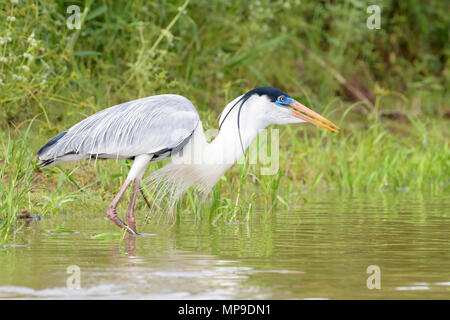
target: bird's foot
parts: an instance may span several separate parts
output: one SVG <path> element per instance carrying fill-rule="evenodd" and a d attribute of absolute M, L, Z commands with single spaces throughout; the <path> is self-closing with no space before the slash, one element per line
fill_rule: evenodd
<path fill-rule="evenodd" d="M 136 228 L 135 223 L 130 223 L 129 221 L 128 226 L 126 223 L 125 226 L 126 230 L 131 234 L 135 235 L 139 235 L 139 234 L 136 230 Z"/>
<path fill-rule="evenodd" d="M 129 226 L 125 224 L 125 228 L 128 233 L 134 236 L 136 236 L 140 234 L 137 232 L 135 226 L 134 228 Z"/>
<path fill-rule="evenodd" d="M 138 235 L 135 225 L 132 227 L 129 226 L 122 221 L 117 215 L 116 209 L 114 207 L 110 206 L 111 207 L 108 207 L 106 214 L 110 221 L 117 225 L 119 227 L 126 230 L 126 231 L 132 235 Z"/>
<path fill-rule="evenodd" d="M 133 210 L 129 210 L 127 213 L 126 218 L 126 224 L 136 235 L 138 234 L 136 230 L 136 224 L 134 215 L 134 211 Z"/>

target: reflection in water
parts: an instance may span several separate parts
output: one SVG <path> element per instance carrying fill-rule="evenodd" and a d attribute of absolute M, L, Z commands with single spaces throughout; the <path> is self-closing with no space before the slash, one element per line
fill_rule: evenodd
<path fill-rule="evenodd" d="M 140 230 L 148 234 L 138 237 L 128 236 L 124 239 L 94 239 L 90 236 L 102 230 L 117 231 L 99 214 L 74 214 L 45 219 L 25 228 L 15 244 L 0 251 L 0 298 L 90 298 L 205 299 L 297 299 L 320 298 L 328 299 L 429 298 L 450 298 L 450 265 L 448 245 L 450 202 L 448 197 L 415 195 L 407 193 L 379 193 L 359 196 L 329 192 L 320 194 L 306 194 L 306 204 L 299 207 L 269 215 L 259 212 L 250 223 L 221 224 L 214 226 L 207 222 L 181 221 L 173 225 L 151 224 Z M 66 289 L 66 267 L 77 264 L 81 270 L 81 290 Z M 381 290 L 369 290 L 365 284 L 369 275 L 366 271 L 369 265 L 378 265 L 381 271 Z M 60 233 L 45 232 L 61 226 L 76 232 Z"/>

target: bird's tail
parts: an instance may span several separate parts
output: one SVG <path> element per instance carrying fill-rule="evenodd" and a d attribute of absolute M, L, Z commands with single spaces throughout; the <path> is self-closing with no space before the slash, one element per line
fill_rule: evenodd
<path fill-rule="evenodd" d="M 40 161 L 39 164 L 42 168 L 44 168 L 51 165 L 56 163 L 57 157 L 54 157 L 56 156 L 51 154 L 53 154 L 52 149 L 64 135 L 66 135 L 67 131 L 65 131 L 60 133 L 45 144 L 38 150 L 37 154 Z"/>
<path fill-rule="evenodd" d="M 38 163 L 41 168 L 44 168 L 49 166 L 55 164 L 56 160 L 54 159 L 40 159 L 39 163 Z"/>

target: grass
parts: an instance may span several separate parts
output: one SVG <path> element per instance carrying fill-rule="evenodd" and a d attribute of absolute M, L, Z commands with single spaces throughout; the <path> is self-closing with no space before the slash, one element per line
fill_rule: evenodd
<path fill-rule="evenodd" d="M 365 27 L 367 2 L 363 1 L 324 2 L 306 1 L 160 1 L 156 2 L 130 1 L 34 1 L 5 2 L 0 3 L 0 105 L 4 112 L 0 113 L 0 173 L 2 179 L 0 205 L 1 242 L 6 241 L 21 226 L 16 215 L 25 210 L 41 215 L 61 214 L 80 207 L 102 212 L 126 176 L 130 161 L 68 164 L 37 172 L 36 150 L 50 138 L 88 115 L 111 105 L 153 94 L 176 92 L 189 98 L 199 110 L 205 129 L 216 128 L 220 111 L 233 98 L 256 86 L 269 85 L 283 89 L 301 102 L 331 119 L 343 129 L 337 136 L 306 125 L 280 127 L 280 161 L 278 174 L 271 176 L 261 175 L 260 167 L 253 165 L 234 165 L 213 190 L 209 203 L 201 204 L 195 193 L 189 193 L 178 207 L 178 217 L 190 216 L 215 223 L 254 219 L 256 206 L 272 214 L 276 208 L 294 207 L 305 192 L 335 188 L 343 192 L 404 191 L 445 192 L 448 188 L 450 165 L 448 119 L 449 115 L 448 20 L 444 3 L 435 3 L 383 1 L 381 30 L 370 30 Z M 71 30 L 66 27 L 67 5 L 79 4 L 82 14 L 82 28 Z"/>
<path fill-rule="evenodd" d="M 35 162 L 32 158 L 26 147 L 26 143 L 31 126 L 31 123 L 16 139 L 12 139 L 10 134 L 3 133 L 2 142 L 0 145 L 1 152 L 4 156 L 1 161 L 0 166 L 0 177 L 2 182 L 0 185 L 0 212 L 2 213 L 0 217 L 0 244 L 6 241 L 13 228 L 16 226 L 16 221 L 20 212 L 27 210 L 31 210 L 31 203 L 29 199 L 32 186 L 32 179 L 35 166 Z"/>

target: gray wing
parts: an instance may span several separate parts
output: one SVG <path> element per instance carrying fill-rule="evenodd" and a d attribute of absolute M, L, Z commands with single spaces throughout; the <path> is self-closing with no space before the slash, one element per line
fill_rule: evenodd
<path fill-rule="evenodd" d="M 38 152 L 38 156 L 43 166 L 58 162 L 76 160 L 89 157 L 100 158 L 133 158 L 138 155 L 143 154 L 165 155 L 185 144 L 189 140 L 199 121 L 199 116 L 194 106 L 187 98 L 177 95 L 158 95 L 131 101 L 105 109 L 81 121 L 68 130 L 59 134 L 44 145 Z"/>

